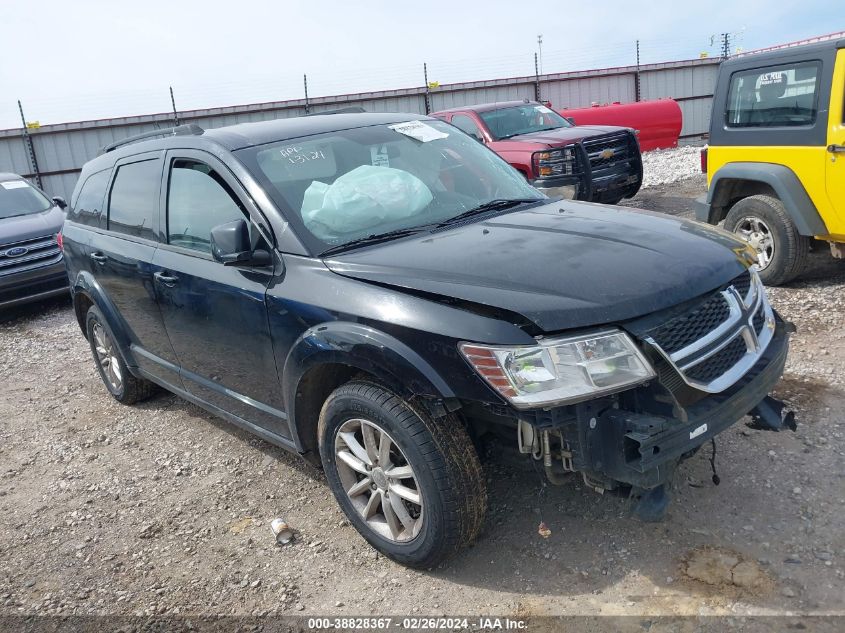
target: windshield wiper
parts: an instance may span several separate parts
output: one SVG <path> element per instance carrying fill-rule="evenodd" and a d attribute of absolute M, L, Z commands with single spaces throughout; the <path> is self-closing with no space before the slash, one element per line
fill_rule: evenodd
<path fill-rule="evenodd" d="M 543 198 L 519 198 L 517 199 L 495 199 L 487 202 L 463 212 L 447 220 L 440 222 L 437 226 L 442 227 L 451 225 L 464 219 L 490 211 L 509 209 L 524 204 L 543 201 Z"/>
<path fill-rule="evenodd" d="M 436 224 L 418 226 L 393 230 L 383 233 L 373 234 L 352 240 L 348 242 L 331 247 L 320 253 L 320 257 L 324 257 L 345 251 L 345 250 L 357 247 L 385 242 L 425 231 L 436 226 Z"/>

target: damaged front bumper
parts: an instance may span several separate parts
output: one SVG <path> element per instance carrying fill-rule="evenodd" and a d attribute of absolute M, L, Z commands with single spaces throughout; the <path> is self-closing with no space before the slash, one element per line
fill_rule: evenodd
<path fill-rule="evenodd" d="M 614 489 L 624 486 L 640 491 L 654 489 L 670 481 L 676 466 L 682 459 L 691 455 L 702 445 L 749 413 L 776 426 L 776 416 L 765 408 L 779 404 L 768 396 L 782 376 L 788 352 L 788 326 L 782 322 L 778 322 L 773 338 L 756 364 L 732 386 L 721 393 L 711 394 L 678 410 L 672 415 L 650 413 L 636 393 L 589 401 L 574 406 L 574 414 L 564 415 L 553 410 L 521 416 L 521 420 L 539 431 L 548 473 L 552 479 L 566 471 L 581 471 L 588 485 L 601 491 Z"/>

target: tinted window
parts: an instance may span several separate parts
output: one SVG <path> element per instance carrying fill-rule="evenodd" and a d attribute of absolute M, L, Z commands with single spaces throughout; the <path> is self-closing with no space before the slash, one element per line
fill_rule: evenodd
<path fill-rule="evenodd" d="M 43 194 L 23 180 L 0 181 L 0 218 L 4 218 L 41 212 L 51 208 L 52 204 Z"/>
<path fill-rule="evenodd" d="M 108 228 L 113 231 L 154 240 L 153 227 L 153 219 L 157 213 L 160 184 L 160 163 L 157 159 L 125 164 L 118 167 L 110 197 L 108 221 Z"/>
<path fill-rule="evenodd" d="M 787 127 L 812 125 L 816 118 L 820 75 L 820 63 L 815 61 L 786 65 L 775 66 L 733 73 L 730 83 L 726 116 L 727 127 Z"/>
<path fill-rule="evenodd" d="M 106 190 L 111 170 L 105 170 L 89 176 L 82 186 L 74 203 L 73 208 L 69 211 L 69 215 L 74 221 L 91 226 L 100 226 L 100 220 L 104 204 Z"/>
<path fill-rule="evenodd" d="M 484 139 L 475 121 L 468 116 L 459 114 L 453 116 L 451 123 L 469 135 L 480 141 Z"/>
<path fill-rule="evenodd" d="M 210 233 L 212 228 L 221 224 L 246 217 L 245 212 L 237 198 L 222 178 L 206 164 L 195 161 L 178 159 L 172 163 L 168 196 L 168 243 L 210 253 Z"/>

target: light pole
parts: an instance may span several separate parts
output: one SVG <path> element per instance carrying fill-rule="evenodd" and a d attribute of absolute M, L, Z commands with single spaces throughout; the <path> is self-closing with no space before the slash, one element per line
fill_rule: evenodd
<path fill-rule="evenodd" d="M 543 72 L 542 44 L 543 36 L 541 34 L 537 36 L 537 40 L 539 51 L 539 60 L 540 74 L 544 73 Z"/>

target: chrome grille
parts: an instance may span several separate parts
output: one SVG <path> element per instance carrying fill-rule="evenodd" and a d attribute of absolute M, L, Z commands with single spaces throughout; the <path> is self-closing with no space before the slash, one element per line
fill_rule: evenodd
<path fill-rule="evenodd" d="M 723 375 L 738 363 L 741 358 L 748 352 L 747 345 L 742 337 L 736 337 L 726 346 L 721 350 L 703 362 L 686 371 L 686 375 L 693 380 L 705 383 L 708 383 Z"/>
<path fill-rule="evenodd" d="M 628 132 L 619 132 L 608 135 L 585 139 L 582 144 L 588 156 L 591 169 L 603 169 L 632 158 L 630 137 Z"/>
<path fill-rule="evenodd" d="M 774 316 L 756 271 L 743 274 L 726 287 L 686 313 L 648 332 L 644 339 L 658 351 L 688 385 L 705 392 L 718 393 L 731 386 L 752 367 L 766 349 L 774 333 Z"/>
<path fill-rule="evenodd" d="M 651 335 L 664 351 L 671 353 L 680 350 L 706 335 L 728 319 L 730 315 L 730 308 L 720 293 L 705 301 L 701 306 L 688 313 L 674 319 L 654 330 Z"/>
<path fill-rule="evenodd" d="M 62 256 L 54 235 L 48 235 L 36 238 L 0 245 L 0 276 L 13 274 L 35 269 L 55 263 L 61 260 Z"/>

